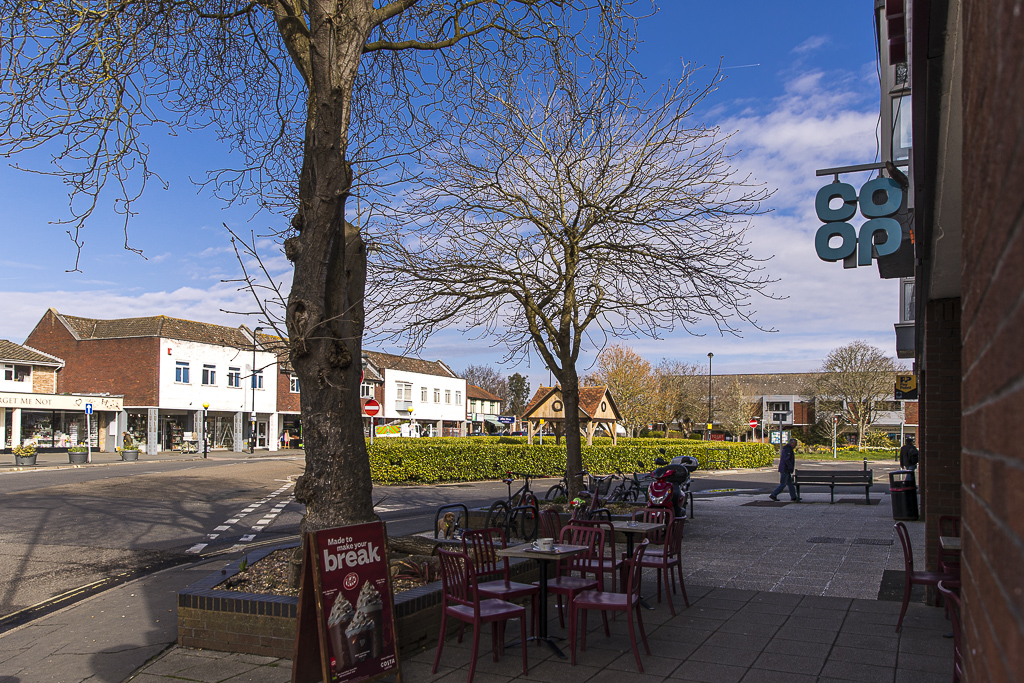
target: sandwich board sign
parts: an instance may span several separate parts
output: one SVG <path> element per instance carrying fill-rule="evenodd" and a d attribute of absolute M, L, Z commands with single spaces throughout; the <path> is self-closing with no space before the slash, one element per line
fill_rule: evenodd
<path fill-rule="evenodd" d="M 386 534 L 383 522 L 378 521 L 307 533 L 303 540 L 303 564 L 298 606 L 296 638 L 291 683 L 356 683 L 373 680 L 396 673 L 398 683 L 403 683 L 398 658 L 397 637 L 386 548 Z"/>

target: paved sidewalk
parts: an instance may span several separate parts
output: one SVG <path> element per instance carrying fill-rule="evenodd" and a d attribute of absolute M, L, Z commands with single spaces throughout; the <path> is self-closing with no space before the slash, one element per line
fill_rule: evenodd
<path fill-rule="evenodd" d="M 202 452 L 185 454 L 175 451 L 161 451 L 156 455 L 149 455 L 142 453 L 137 461 L 123 462 L 119 453 L 92 452 L 92 463 L 77 465 L 70 464 L 66 452 L 43 453 L 37 454 L 36 466 L 15 466 L 13 454 L 0 454 L 0 473 L 11 472 L 21 472 L 44 471 L 55 469 L 78 468 L 118 465 L 129 466 L 135 463 L 172 462 L 186 462 L 204 459 Z M 258 448 L 254 453 L 217 450 L 209 452 L 207 459 L 214 461 L 245 459 L 249 458 L 304 457 L 304 451 L 300 449 L 270 451 Z"/>
<path fill-rule="evenodd" d="M 950 629 L 942 610 L 913 602 L 901 635 L 892 633 L 900 603 L 874 600 L 889 570 L 902 570 L 902 553 L 893 539 L 891 512 L 887 495 L 877 505 L 828 504 L 828 493 L 805 495 L 809 503 L 764 507 L 765 495 L 729 495 L 696 500 L 696 517 L 687 523 L 684 544 L 689 609 L 677 602 L 677 616 L 672 617 L 664 603 L 644 614 L 653 654 L 643 657 L 647 674 L 638 675 L 621 617 L 613 623 L 612 639 L 596 630 L 574 668 L 537 647 L 529 648 L 530 672 L 523 677 L 512 650 L 496 665 L 485 655 L 477 666 L 476 683 L 504 683 L 515 679 L 567 683 L 587 681 L 623 683 L 671 680 L 722 681 L 944 681 L 950 675 L 953 642 L 941 636 Z M 226 558 L 200 567 L 171 569 L 118 587 L 0 636 L 0 683 L 99 681 L 117 683 L 126 679 L 146 683 L 245 681 L 283 682 L 290 679 L 290 661 L 176 647 L 176 592 L 226 563 Z M 438 675 L 430 675 L 434 646 L 403 659 L 405 683 L 462 683 L 467 675 L 468 645 L 448 639 Z M 908 523 L 915 545 L 922 545 L 923 523 Z M 565 635 L 552 609 L 552 634 Z M 645 579 L 645 594 L 654 598 L 653 575 Z M 482 649 L 490 647 L 486 633 Z"/>

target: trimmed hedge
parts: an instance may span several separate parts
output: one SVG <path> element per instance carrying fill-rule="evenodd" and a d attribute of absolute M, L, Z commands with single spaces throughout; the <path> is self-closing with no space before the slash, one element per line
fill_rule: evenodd
<path fill-rule="evenodd" d="M 565 446 L 550 444 L 530 446 L 524 443 L 508 443 L 514 438 L 480 437 L 468 438 L 447 437 L 443 438 L 378 438 L 368 447 L 372 477 L 375 483 L 388 484 L 403 482 L 431 483 L 449 481 L 474 481 L 500 479 L 510 472 L 527 472 L 542 476 L 562 476 L 565 466 Z M 652 470 L 660 448 L 665 448 L 667 458 L 688 454 L 697 457 L 702 469 L 709 469 L 708 444 L 669 439 L 619 439 L 619 446 L 612 446 L 610 438 L 596 439 L 593 447 L 583 446 L 583 467 L 594 474 L 611 474 L 617 469 L 627 472 Z M 776 451 L 768 444 L 713 442 L 712 448 L 728 448 L 731 467 L 746 468 L 771 466 Z M 718 453 L 711 453 L 712 459 L 720 457 Z"/>

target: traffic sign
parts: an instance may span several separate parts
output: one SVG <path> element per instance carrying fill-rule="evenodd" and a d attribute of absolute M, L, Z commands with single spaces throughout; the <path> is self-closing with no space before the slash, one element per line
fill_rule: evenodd
<path fill-rule="evenodd" d="M 363 410 L 366 415 L 372 417 L 376 416 L 380 411 L 381 405 L 374 399 L 370 399 L 364 406 Z"/>
<path fill-rule="evenodd" d="M 758 422 L 756 418 L 751 418 L 749 422 L 749 425 L 751 429 L 756 428 L 758 424 Z"/>
<path fill-rule="evenodd" d="M 93 413 L 93 404 L 91 403 L 86 403 L 85 406 L 85 414 L 88 415 L 92 415 Z"/>

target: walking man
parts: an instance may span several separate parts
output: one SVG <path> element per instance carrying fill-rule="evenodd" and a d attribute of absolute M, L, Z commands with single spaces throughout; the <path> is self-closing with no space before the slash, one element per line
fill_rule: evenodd
<path fill-rule="evenodd" d="M 797 502 L 798 498 L 795 486 L 793 482 L 793 472 L 795 468 L 795 448 L 797 441 L 791 438 L 781 450 L 778 470 L 780 473 L 780 483 L 769 497 L 773 501 L 778 501 L 777 497 L 782 490 L 788 486 L 790 496 L 792 501 Z"/>
<path fill-rule="evenodd" d="M 919 452 L 915 445 L 913 436 L 907 436 L 905 444 L 901 448 L 899 455 L 900 464 L 902 469 L 907 470 L 915 470 L 919 461 Z"/>

